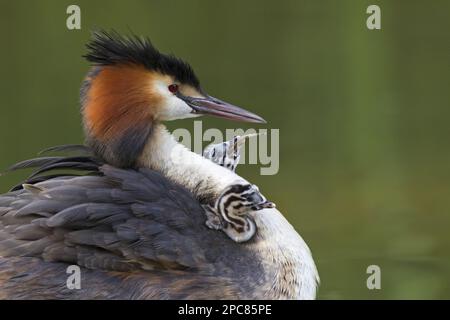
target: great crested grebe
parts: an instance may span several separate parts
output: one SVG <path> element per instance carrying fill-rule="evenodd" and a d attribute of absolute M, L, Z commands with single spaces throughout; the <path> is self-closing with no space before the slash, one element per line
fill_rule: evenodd
<path fill-rule="evenodd" d="M 224 145 L 229 152 L 209 147 L 202 156 L 192 152 L 177 142 L 161 122 L 207 114 L 230 119 L 251 122 L 265 122 L 261 117 L 208 95 L 203 91 L 191 67 L 174 56 L 162 54 L 146 39 L 101 31 L 94 34 L 85 57 L 93 64 L 81 88 L 81 107 L 86 139 L 86 145 L 70 145 L 52 148 L 46 151 L 75 153 L 68 156 L 45 156 L 18 163 L 10 169 L 37 168 L 27 180 L 0 197 L 0 298 L 19 299 L 315 299 L 318 275 L 309 249 L 300 236 L 271 202 L 267 201 L 257 188 L 234 172 L 239 157 L 238 148 L 243 138 L 238 137 Z M 66 285 L 68 265 L 81 266 L 81 290 L 70 290 Z M 58 170 L 55 175 L 48 172 Z"/>

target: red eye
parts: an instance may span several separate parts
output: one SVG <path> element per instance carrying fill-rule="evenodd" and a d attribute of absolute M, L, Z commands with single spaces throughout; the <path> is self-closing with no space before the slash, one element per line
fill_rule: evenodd
<path fill-rule="evenodd" d="M 179 87 L 178 86 L 177 84 L 172 84 L 168 86 L 168 88 L 171 93 L 175 93 L 177 92 Z"/>

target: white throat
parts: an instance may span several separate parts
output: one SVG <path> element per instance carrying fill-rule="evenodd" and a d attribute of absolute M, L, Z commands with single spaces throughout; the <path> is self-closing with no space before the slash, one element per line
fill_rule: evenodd
<path fill-rule="evenodd" d="M 200 196 L 209 194 L 218 195 L 228 186 L 238 181 L 246 181 L 232 171 L 217 165 L 211 161 L 189 150 L 183 145 L 175 140 L 163 124 L 156 124 L 152 134 L 141 156 L 138 160 L 138 166 L 151 168 L 160 172 L 170 179 L 187 188 L 197 196 Z"/>

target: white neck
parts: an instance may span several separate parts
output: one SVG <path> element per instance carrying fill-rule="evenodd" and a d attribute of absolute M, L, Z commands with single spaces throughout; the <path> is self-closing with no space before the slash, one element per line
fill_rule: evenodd
<path fill-rule="evenodd" d="M 316 268 L 309 249 L 305 242 L 278 210 L 274 209 L 265 209 L 261 211 L 253 212 L 252 216 L 258 229 L 255 241 L 246 244 L 260 254 L 262 261 L 270 261 L 265 270 L 271 275 L 272 283 L 267 289 L 267 298 L 308 299 L 315 299 L 318 276 Z M 139 166 L 151 168 L 160 172 L 173 181 L 187 188 L 195 195 L 200 198 L 206 195 L 218 195 L 227 187 L 239 181 L 246 181 L 233 172 L 218 165 L 189 150 L 181 144 L 177 142 L 163 124 L 156 124 L 153 133 L 146 146 L 142 155 L 137 162 Z"/>
<path fill-rule="evenodd" d="M 156 124 L 149 140 L 145 147 L 142 155 L 138 160 L 138 166 L 147 167 L 158 171 L 162 173 L 170 179 L 185 187 L 199 197 L 207 195 L 218 195 L 227 187 L 239 181 L 246 181 L 235 173 L 216 164 L 189 150 L 184 146 L 176 141 L 174 137 L 170 134 L 164 125 L 160 124 Z"/>

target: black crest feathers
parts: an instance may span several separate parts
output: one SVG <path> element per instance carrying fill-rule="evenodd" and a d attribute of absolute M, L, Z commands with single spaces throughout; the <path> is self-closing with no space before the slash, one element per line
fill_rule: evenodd
<path fill-rule="evenodd" d="M 182 83 L 189 84 L 197 88 L 200 86 L 199 81 L 190 65 L 182 60 L 172 55 L 163 54 L 156 49 L 148 38 L 139 37 L 135 35 L 127 37 L 121 35 L 115 31 L 108 32 L 106 31 L 94 31 L 91 41 L 87 45 L 88 52 L 84 56 L 87 60 L 95 65 L 103 66 L 119 64 L 134 64 L 141 65 L 150 70 L 158 71 L 164 74 L 170 75 L 174 77 Z"/>

